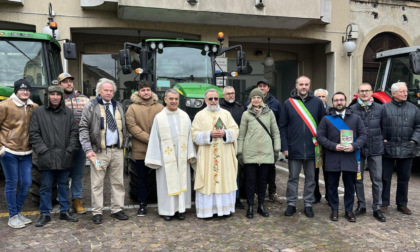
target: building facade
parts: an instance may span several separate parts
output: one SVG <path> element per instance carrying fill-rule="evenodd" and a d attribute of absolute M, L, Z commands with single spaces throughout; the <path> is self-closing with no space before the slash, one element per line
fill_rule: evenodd
<path fill-rule="evenodd" d="M 312 89 L 325 88 L 331 93 L 342 91 L 350 97 L 356 93 L 358 85 L 363 81 L 374 82 L 377 66 L 372 57 L 376 52 L 403 46 L 420 45 L 420 30 L 416 27 L 420 20 L 420 1 L 378 0 L 360 0 L 354 1 L 334 0 L 278 0 L 274 1 L 260 0 L 214 0 L 210 1 L 198 0 L 86 0 L 48 1 L 0 0 L 0 29 L 23 30 L 41 32 L 47 22 L 50 1 L 55 19 L 57 23 L 61 39 L 69 39 L 77 45 L 77 60 L 65 62 L 64 66 L 77 80 L 77 88 L 88 95 L 94 95 L 93 89 L 98 79 L 104 77 L 114 79 L 122 90 L 125 84 L 133 80 L 133 76 L 124 76 L 119 65 L 118 53 L 123 47 L 125 42 L 137 43 L 144 39 L 153 38 L 179 38 L 217 42 L 217 33 L 223 31 L 225 35 L 224 47 L 241 44 L 253 70 L 251 74 L 228 79 L 228 83 L 235 86 L 241 100 L 245 99 L 258 80 L 264 77 L 270 81 L 272 93 L 282 102 L 288 97 L 293 88 L 296 77 L 305 75 L 312 79 Z M 343 40 L 346 36 L 346 27 L 356 45 L 355 51 L 349 56 L 344 49 Z M 226 55 L 229 70 L 234 70 L 236 54 L 229 51 Z M 274 65 L 268 66 L 263 64 L 268 52 L 274 58 Z"/>

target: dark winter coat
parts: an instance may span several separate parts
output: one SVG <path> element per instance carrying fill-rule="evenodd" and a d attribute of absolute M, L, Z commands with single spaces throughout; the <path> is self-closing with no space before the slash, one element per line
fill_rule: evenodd
<path fill-rule="evenodd" d="M 367 106 L 363 107 L 358 103 L 354 104 L 350 107 L 355 114 L 359 115 L 364 123 L 368 136 L 367 140 L 365 144 L 362 149 L 362 153 L 365 157 L 382 155 L 384 152 L 383 142 L 383 138 L 381 130 L 382 105 L 375 102 L 373 102 L 371 106 Z"/>
<path fill-rule="evenodd" d="M 279 101 L 272 95 L 269 93 L 268 93 L 263 102 L 271 109 L 274 114 L 276 119 L 277 125 L 280 125 L 281 110 L 281 106 Z M 249 103 L 250 105 L 250 100 L 249 100 L 245 103 L 244 107 L 244 111 L 246 111 L 248 108 Z"/>
<path fill-rule="evenodd" d="M 280 120 L 281 151 L 288 151 L 288 159 L 308 160 L 315 159 L 315 147 L 313 141 L 313 136 L 309 128 L 295 109 L 289 100 L 286 100 L 284 104 Z M 291 94 L 291 98 L 301 100 L 306 108 L 312 116 L 316 124 L 319 125 L 320 121 L 325 115 L 325 109 L 321 100 L 310 93 L 308 95 L 304 101 L 297 95 L 297 91 L 293 90 Z"/>
<path fill-rule="evenodd" d="M 221 108 L 222 108 L 229 111 L 234 119 L 238 126 L 239 128 L 241 121 L 242 115 L 244 111 L 242 105 L 239 104 L 241 103 L 236 102 L 230 103 L 224 100 L 220 100 L 219 104 Z"/>
<path fill-rule="evenodd" d="M 409 102 L 404 101 L 400 102 L 393 100 L 383 105 L 382 118 L 382 130 L 383 138 L 387 140 L 384 144 L 385 151 L 384 156 L 391 158 L 414 158 L 416 153 L 416 147 L 420 142 L 420 111 L 416 106 Z M 414 141 L 415 143 L 409 142 Z"/>
<path fill-rule="evenodd" d="M 72 110 L 65 106 L 63 100 L 57 109 L 52 108 L 48 102 L 43 104 L 46 104 L 35 109 L 31 118 L 29 130 L 29 134 L 30 142 L 34 151 L 38 154 L 38 166 L 39 170 L 69 170 L 72 166 L 74 152 L 81 148 L 78 138 L 78 127 L 73 114 Z"/>
<path fill-rule="evenodd" d="M 336 151 L 336 147 L 340 142 L 340 132 L 331 122 L 326 116 L 321 121 L 318 128 L 317 135 L 318 143 L 322 145 L 325 158 L 325 171 L 334 172 L 344 171 L 357 172 L 357 161 L 355 151 L 361 148 L 364 145 L 367 138 L 367 133 L 363 121 L 358 115 L 354 114 L 350 108 L 347 108 L 345 114 L 344 123 L 352 130 L 356 140 L 352 144 L 355 152 L 350 152 Z M 338 116 L 335 110 L 332 108 L 327 112 L 334 117 Z"/>

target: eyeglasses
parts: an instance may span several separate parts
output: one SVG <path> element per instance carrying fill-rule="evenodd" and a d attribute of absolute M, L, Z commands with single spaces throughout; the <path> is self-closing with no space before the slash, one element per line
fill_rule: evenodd
<path fill-rule="evenodd" d="M 325 98 L 327 96 L 316 96 L 319 98 Z"/>
<path fill-rule="evenodd" d="M 220 99 L 217 97 L 210 97 L 206 99 L 210 100 L 208 101 L 214 101 L 212 100 L 217 101 Z"/>
<path fill-rule="evenodd" d="M 30 90 L 28 89 L 20 89 L 17 91 L 24 92 L 30 92 Z"/>
<path fill-rule="evenodd" d="M 373 91 L 371 90 L 359 90 L 359 93 L 367 93 Z"/>
<path fill-rule="evenodd" d="M 333 102 L 344 102 L 347 100 L 343 99 L 337 99 L 333 100 Z"/>
<path fill-rule="evenodd" d="M 255 100 L 260 100 L 263 99 L 259 96 L 254 96 L 250 99 Z"/>
<path fill-rule="evenodd" d="M 224 93 L 227 95 L 235 95 L 235 92 L 230 92 L 228 93 Z"/>

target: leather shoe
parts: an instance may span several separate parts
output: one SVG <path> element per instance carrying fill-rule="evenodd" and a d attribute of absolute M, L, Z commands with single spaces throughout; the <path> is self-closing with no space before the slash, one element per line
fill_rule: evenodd
<path fill-rule="evenodd" d="M 259 204 L 257 211 L 258 213 L 264 217 L 269 217 L 269 213 L 265 210 L 263 204 Z"/>
<path fill-rule="evenodd" d="M 331 211 L 330 218 L 331 221 L 338 221 L 338 211 Z"/>
<path fill-rule="evenodd" d="M 246 216 L 248 219 L 252 219 L 253 217 L 253 205 L 248 205 L 248 209 L 246 215 Z"/>
<path fill-rule="evenodd" d="M 62 211 L 64 212 L 60 212 L 60 216 L 59 219 L 61 220 L 65 220 L 69 222 L 78 222 L 78 219 L 77 218 L 72 216 L 69 211 Z"/>
<path fill-rule="evenodd" d="M 365 207 L 361 207 L 359 204 L 358 206 L 354 212 L 355 217 L 356 216 L 364 214 L 366 214 L 366 209 Z"/>
<path fill-rule="evenodd" d="M 388 207 L 386 206 L 380 206 L 380 209 L 382 213 L 387 213 L 388 209 Z"/>
<path fill-rule="evenodd" d="M 172 217 L 173 216 L 163 216 L 163 219 L 166 221 L 171 221 Z"/>
<path fill-rule="evenodd" d="M 356 218 L 353 212 L 346 212 L 345 215 L 346 219 L 350 222 L 356 222 Z"/>
<path fill-rule="evenodd" d="M 177 212 L 176 217 L 180 220 L 185 220 L 185 213 L 183 213 Z"/>
<path fill-rule="evenodd" d="M 378 221 L 382 222 L 386 222 L 386 219 L 382 213 L 381 210 L 377 209 L 379 210 L 375 210 L 373 211 L 373 215 Z"/>
<path fill-rule="evenodd" d="M 306 217 L 310 218 L 314 217 L 314 215 L 313 208 L 311 207 L 305 207 L 304 212 L 306 216 Z"/>
<path fill-rule="evenodd" d="M 50 216 L 42 214 L 39 219 L 35 225 L 35 227 L 42 227 L 48 223 L 50 220 L 51 222 L 51 220 Z"/>
<path fill-rule="evenodd" d="M 121 211 L 111 214 L 111 217 L 115 218 L 119 220 L 128 220 L 128 217 L 123 211 L 122 209 Z"/>
<path fill-rule="evenodd" d="M 235 207 L 237 209 L 244 209 L 244 205 L 243 204 L 240 200 L 240 198 L 236 198 Z"/>
<path fill-rule="evenodd" d="M 102 214 L 97 214 L 93 216 L 93 223 L 96 224 L 101 224 L 102 222 Z"/>
<path fill-rule="evenodd" d="M 294 206 L 288 205 L 286 210 L 285 212 L 285 216 L 293 216 L 296 211 L 296 207 Z"/>
<path fill-rule="evenodd" d="M 402 213 L 407 215 L 411 215 L 412 214 L 411 210 L 407 207 L 406 206 L 402 206 L 398 205 L 397 207 L 397 211 L 401 212 Z"/>

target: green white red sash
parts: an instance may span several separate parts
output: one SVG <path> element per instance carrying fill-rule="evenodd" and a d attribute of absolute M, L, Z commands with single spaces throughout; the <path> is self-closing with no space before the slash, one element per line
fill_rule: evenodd
<path fill-rule="evenodd" d="M 317 125 L 314 119 L 301 100 L 289 98 L 289 100 L 292 105 L 305 123 L 311 132 L 313 136 L 312 140 L 315 146 L 315 158 L 316 168 L 322 167 L 322 160 L 321 149 L 316 139 L 317 133 Z"/>

